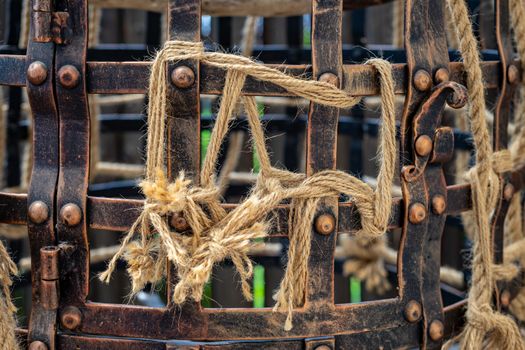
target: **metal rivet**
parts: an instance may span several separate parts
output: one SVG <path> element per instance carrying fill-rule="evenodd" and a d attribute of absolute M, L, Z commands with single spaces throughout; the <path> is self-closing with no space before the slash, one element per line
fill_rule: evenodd
<path fill-rule="evenodd" d="M 63 223 L 68 226 L 74 226 L 78 225 L 81 221 L 82 217 L 82 213 L 80 207 L 77 205 L 73 203 L 68 203 L 61 208 L 60 213 L 60 217 Z"/>
<path fill-rule="evenodd" d="M 29 207 L 28 212 L 28 216 L 31 221 L 32 222 L 36 224 L 40 224 L 44 222 L 48 219 L 49 213 L 49 209 L 47 205 L 42 201 L 33 201 Z"/>
<path fill-rule="evenodd" d="M 27 78 L 30 83 L 34 85 L 41 85 L 47 78 L 48 73 L 48 69 L 46 65 L 44 63 L 40 61 L 36 61 L 32 63 L 28 66 L 27 73 Z"/>
<path fill-rule="evenodd" d="M 426 217 L 426 209 L 424 205 L 420 203 L 415 203 L 410 206 L 409 213 L 409 221 L 413 224 L 418 224 L 424 221 Z"/>
<path fill-rule="evenodd" d="M 511 295 L 510 291 L 506 290 L 505 290 L 501 292 L 500 297 L 500 302 L 502 307 L 508 308 L 510 304 L 511 300 Z"/>
<path fill-rule="evenodd" d="M 58 72 L 58 78 L 61 85 L 65 88 L 70 89 L 74 88 L 79 84 L 80 78 L 80 73 L 77 68 L 71 65 L 65 65 L 60 68 Z"/>
<path fill-rule="evenodd" d="M 438 320 L 433 320 L 430 325 L 429 328 L 429 334 L 430 338 L 434 341 L 438 341 L 442 339 L 444 335 L 444 325 L 442 321 Z"/>
<path fill-rule="evenodd" d="M 507 73 L 507 78 L 509 83 L 512 84 L 513 84 L 519 81 L 520 76 L 519 75 L 519 69 L 513 64 L 512 64 L 508 66 Z"/>
<path fill-rule="evenodd" d="M 322 345 L 318 345 L 320 346 L 315 347 L 315 350 L 331 350 L 333 349 L 329 346 L 324 344 Z"/>
<path fill-rule="evenodd" d="M 80 326 L 82 320 L 82 316 L 81 312 L 77 307 L 73 306 L 68 306 L 63 309 L 63 310 L 60 315 L 60 319 L 61 325 L 65 328 L 69 330 L 74 330 Z"/>
<path fill-rule="evenodd" d="M 32 342 L 31 342 L 28 348 L 28 350 L 46 350 L 48 349 L 47 345 L 43 342 L 41 341 L 34 341 Z"/>
<path fill-rule="evenodd" d="M 190 228 L 188 222 L 182 215 L 176 214 L 171 217 L 170 222 L 171 227 L 175 229 L 178 232 L 182 232 L 186 231 Z"/>
<path fill-rule="evenodd" d="M 323 73 L 319 78 L 319 81 L 331 84 L 332 85 L 337 86 L 338 84 L 338 78 L 335 74 L 328 72 L 327 73 Z"/>
<path fill-rule="evenodd" d="M 432 199 L 432 208 L 434 213 L 438 215 L 439 215 L 443 214 L 446 208 L 446 203 L 445 199 L 443 195 L 435 195 Z"/>
<path fill-rule="evenodd" d="M 413 323 L 417 322 L 421 318 L 422 312 L 421 304 L 414 300 L 410 300 L 406 305 L 404 311 L 404 315 L 407 321 Z"/>
<path fill-rule="evenodd" d="M 450 77 L 448 69 L 444 68 L 440 68 L 436 71 L 435 75 L 435 79 L 436 83 L 440 83 L 449 81 L 450 79 Z"/>
<path fill-rule="evenodd" d="M 420 69 L 415 73 L 414 78 L 414 85 L 418 91 L 425 91 L 429 90 L 432 84 L 432 80 L 430 75 L 426 70 L 422 69 Z"/>
<path fill-rule="evenodd" d="M 420 135 L 416 140 L 415 145 L 415 149 L 418 155 L 423 156 L 427 156 L 432 151 L 433 143 L 432 139 L 429 136 L 425 135 Z"/>
<path fill-rule="evenodd" d="M 335 217 L 331 214 L 326 213 L 318 216 L 315 221 L 315 228 L 317 233 L 324 235 L 329 235 L 334 231 L 335 227 Z"/>
<path fill-rule="evenodd" d="M 505 200 L 509 201 L 511 200 L 513 196 L 515 191 L 514 187 L 511 183 L 507 183 L 504 187 L 503 195 Z"/>
<path fill-rule="evenodd" d="M 186 66 L 179 66 L 174 69 L 171 74 L 171 80 L 174 85 L 179 88 L 188 88 L 194 84 L 195 80 L 195 75 L 194 71 L 190 68 Z"/>

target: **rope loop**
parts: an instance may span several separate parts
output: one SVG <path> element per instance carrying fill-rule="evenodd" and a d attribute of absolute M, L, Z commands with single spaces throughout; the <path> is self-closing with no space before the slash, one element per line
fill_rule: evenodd
<path fill-rule="evenodd" d="M 176 267 L 178 282 L 174 288 L 173 303 L 180 304 L 190 298 L 200 302 L 204 286 L 210 278 L 214 264 L 230 258 L 240 276 L 243 295 L 251 300 L 250 281 L 253 269 L 248 252 L 267 236 L 271 226 L 270 212 L 285 200 L 290 200 L 289 231 L 290 245 L 287 269 L 276 297 L 276 310 L 288 312 L 285 328 L 291 330 L 291 311 L 303 302 L 307 282 L 311 227 L 319 199 L 346 194 L 355 205 L 361 216 L 362 228 L 355 234 L 364 237 L 381 237 L 388 226 L 392 201 L 391 195 L 396 157 L 396 140 L 394 90 L 391 65 L 383 60 L 375 59 L 368 61 L 378 71 L 381 82 L 382 108 L 381 142 L 378 152 L 378 158 L 381 164 L 376 190 L 357 178 L 341 171 L 327 170 L 308 176 L 272 167 L 265 143 L 265 137 L 254 97 L 241 96 L 246 76 L 278 85 L 293 94 L 327 106 L 349 108 L 361 100 L 328 83 L 297 78 L 244 57 L 222 53 L 205 52 L 202 43 L 172 41 L 166 43 L 153 62 L 149 90 L 150 97 L 146 176 L 140 185 L 146 198 L 141 214 L 122 241 L 121 246 L 100 278 L 108 282 L 119 256 L 124 255 L 133 284 L 133 293 L 138 292 L 147 283 L 156 282 L 165 272 L 163 257 L 169 259 Z M 224 69 L 226 73 L 222 99 L 198 182 L 189 179 L 182 173 L 171 183 L 165 173 L 166 74 L 165 63 L 186 59 L 197 60 L 201 63 Z M 261 165 L 261 171 L 249 196 L 228 213 L 220 206 L 220 192 L 215 180 L 217 159 L 223 141 L 238 110 L 239 101 L 245 110 L 253 140 Z M 173 233 L 167 222 L 168 216 L 181 213 L 191 229 L 192 235 Z"/>

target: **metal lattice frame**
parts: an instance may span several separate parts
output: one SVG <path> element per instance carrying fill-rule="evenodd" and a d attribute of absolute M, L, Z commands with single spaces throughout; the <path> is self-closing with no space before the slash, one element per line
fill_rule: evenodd
<path fill-rule="evenodd" d="M 284 316 L 269 309 L 203 309 L 200 305 L 189 303 L 181 307 L 154 308 L 94 303 L 87 301 L 89 286 L 89 257 L 88 228 L 125 232 L 138 216 L 142 201 L 88 196 L 90 134 L 89 127 L 88 94 L 146 93 L 150 62 L 100 62 L 87 60 L 87 0 L 56 1 L 54 8 L 49 0 L 33 1 L 30 41 L 25 55 L 0 54 L 0 85 L 26 86 L 33 113 L 34 166 L 28 194 L 0 193 L 0 222 L 28 226 L 32 264 L 32 313 L 28 331 L 20 330 L 30 344 L 41 341 L 50 349 L 102 348 L 123 349 L 273 348 L 300 349 L 406 347 L 440 348 L 443 338 L 430 331 L 431 325 L 444 327 L 445 338 L 454 335 L 461 327 L 464 302 L 442 307 L 439 278 L 441 237 L 447 215 L 460 213 L 472 207 L 469 185 L 446 186 L 442 164 L 454 154 L 452 131 L 442 126 L 440 116 L 449 94 L 462 94 L 462 63 L 450 63 L 444 31 L 445 1 L 407 0 L 405 34 L 406 64 L 393 65 L 397 93 L 406 95 L 401 125 L 402 199 L 395 200 L 390 227 L 403 229 L 397 269 L 399 289 L 396 298 L 358 304 L 333 304 L 334 254 L 337 233 L 354 231 L 360 222 L 351 204 L 339 204 L 337 198 L 326 199 L 318 211 L 332 213 L 337 219 L 337 231 L 329 235 L 311 234 L 313 250 L 309 260 L 309 280 L 305 306 L 294 313 L 294 329 L 286 333 L 282 327 Z M 169 170 L 172 176 L 184 169 L 189 176 L 198 175 L 200 163 L 200 94 L 220 94 L 224 83 L 224 71 L 185 60 L 168 66 L 167 75 L 180 64 L 192 68 L 196 78 L 192 87 L 180 89 L 170 83 Z M 324 73 L 336 74 L 340 86 L 354 95 L 365 96 L 379 95 L 374 69 L 365 65 L 342 65 L 341 23 L 343 7 L 342 0 L 313 0 L 311 65 L 287 65 L 287 73 L 317 79 Z M 514 65 L 509 25 L 508 2 L 495 0 L 498 61 L 485 61 L 482 67 L 487 88 L 498 90 L 494 118 L 494 149 L 506 149 L 510 102 L 516 85 L 510 82 L 507 72 Z M 313 104 L 309 108 L 307 128 L 307 174 L 335 167 L 336 141 L 339 110 Z M 201 5 L 200 0 L 170 0 L 169 5 L 169 40 L 200 41 Z M 502 193 L 493 224 L 496 264 L 502 261 L 503 223 L 509 202 Z M 244 94 L 268 96 L 290 96 L 287 92 L 275 86 L 247 79 Z M 275 210 L 276 224 L 271 236 L 286 237 L 288 207 L 284 205 Z M 434 152 L 423 155 L 414 152 L 414 141 L 421 135 L 431 136 Z M 525 170 L 503 175 L 503 180 L 518 189 L 523 187 Z M 424 210 L 424 218 L 420 220 L 410 216 L 416 206 Z M 437 197 L 445 200 L 445 209 L 441 210 L 434 204 Z M 516 293 L 516 283 L 501 287 Z M 168 297 L 173 285 L 168 283 Z"/>

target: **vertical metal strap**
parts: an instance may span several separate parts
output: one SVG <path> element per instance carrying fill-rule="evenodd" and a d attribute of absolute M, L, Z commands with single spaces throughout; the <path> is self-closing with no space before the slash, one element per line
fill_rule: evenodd
<path fill-rule="evenodd" d="M 500 61 L 501 78 L 499 84 L 499 94 L 497 98 L 494 111 L 493 134 L 493 148 L 495 152 L 508 148 L 508 128 L 512 99 L 516 90 L 516 85 L 511 82 L 509 78 L 513 76 L 519 77 L 519 69 L 511 62 L 514 55 L 511 33 L 511 29 L 509 9 L 509 0 L 495 0 L 495 13 L 496 31 L 495 35 Z M 510 204 L 514 190 L 510 181 L 510 173 L 500 175 L 501 186 L 500 195 L 494 212 L 491 224 L 491 229 L 493 242 L 494 258 L 494 263 L 498 264 L 503 262 L 504 239 L 504 223 Z M 496 291 L 495 303 L 499 306 L 499 287 Z M 502 287 L 504 283 L 499 283 L 498 286 Z M 505 196 L 510 190 L 510 195 Z"/>
<path fill-rule="evenodd" d="M 28 193 L 28 232 L 31 251 L 32 304 L 28 336 L 28 344 L 39 341 L 45 343 L 49 349 L 55 349 L 56 315 L 56 309 L 46 308 L 50 301 L 45 299 L 52 296 L 42 295 L 42 275 L 41 249 L 46 246 L 52 246 L 56 244 L 54 211 L 55 211 L 55 196 L 58 173 L 58 115 L 56 103 L 53 91 L 53 60 L 55 45 L 51 43 L 39 43 L 29 39 L 26 58 L 27 78 L 27 91 L 30 105 L 33 112 L 33 140 L 28 141 L 34 143 L 33 152 L 33 165 Z M 31 20 L 30 29 L 34 33 L 35 23 Z"/>
<path fill-rule="evenodd" d="M 168 89 L 169 102 L 167 111 L 168 121 L 167 127 L 168 133 L 168 157 L 167 162 L 168 174 L 171 179 L 177 177 L 180 171 L 184 171 L 186 177 L 192 179 L 197 186 L 199 182 L 200 164 L 200 113 L 199 62 L 192 60 L 187 60 L 168 65 L 167 72 L 169 84 Z M 169 5 L 169 40 L 178 40 L 199 42 L 201 33 L 201 7 L 200 0 L 170 0 Z M 200 304 L 189 300 L 181 309 L 176 311 L 181 313 L 177 322 L 187 322 L 200 317 Z M 167 298 L 170 303 L 176 278 L 174 268 L 170 263 L 168 281 Z M 198 334 L 204 327 L 202 320 L 194 323 L 190 333 Z"/>
<path fill-rule="evenodd" d="M 342 16 L 342 1 L 320 0 L 314 0 L 312 11 L 312 59 L 313 77 L 339 86 L 342 82 L 342 49 L 341 38 Z M 319 205 L 315 220 L 323 219 L 332 221 L 332 230 L 323 234 L 313 229 L 311 235 L 311 244 L 312 248 L 308 263 L 308 281 L 305 306 L 316 308 L 321 304 L 325 306 L 334 302 L 334 252 L 337 233 L 338 197 L 333 197 L 322 201 Z M 308 116 L 307 137 L 306 172 L 308 176 L 322 170 L 336 168 L 337 129 L 339 114 L 339 109 L 311 103 Z"/>
<path fill-rule="evenodd" d="M 60 307 L 62 311 L 66 306 L 80 307 L 85 303 L 89 287 L 89 253 L 87 233 L 86 207 L 89 175 L 90 153 L 90 120 L 86 87 L 87 18 L 87 0 L 57 1 L 57 10 L 69 12 L 71 35 L 69 44 L 57 46 L 55 61 L 55 81 L 60 120 L 60 166 L 57 193 L 57 233 L 59 241 L 64 244 L 63 257 L 61 264 L 61 300 Z"/>
<path fill-rule="evenodd" d="M 443 322 L 442 305 L 439 286 L 440 249 L 441 235 L 445 220 L 445 215 L 435 213 L 431 207 L 430 202 L 435 196 L 446 196 L 446 188 L 441 165 L 429 165 L 426 170 L 432 172 L 410 181 L 407 166 L 412 163 L 416 156 L 413 134 L 413 119 L 422 102 L 427 98 L 433 85 L 440 82 L 437 77 L 448 76 L 448 53 L 444 28 L 445 24 L 444 18 L 445 2 L 428 0 L 406 0 L 405 13 L 405 44 L 409 77 L 405 102 L 401 123 L 400 164 L 403 168 L 401 180 L 404 204 L 404 220 L 398 264 L 398 273 L 399 293 L 406 306 L 405 313 L 409 322 L 417 322 L 417 318 L 411 319 L 409 312 L 410 306 L 420 304 L 422 308 L 422 329 L 420 341 L 423 348 L 439 348 L 442 337 L 429 336 L 429 330 L 433 321 L 435 326 Z M 424 215 L 421 221 L 417 218 L 418 210 L 422 211 Z"/>

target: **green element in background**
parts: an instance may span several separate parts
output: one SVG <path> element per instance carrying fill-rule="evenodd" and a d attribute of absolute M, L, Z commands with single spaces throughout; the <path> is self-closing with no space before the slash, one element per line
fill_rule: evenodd
<path fill-rule="evenodd" d="M 358 278 L 351 277 L 350 280 L 350 299 L 351 303 L 357 303 L 362 301 L 361 290 L 361 282 Z"/>
<path fill-rule="evenodd" d="M 204 287 L 203 296 L 201 300 L 201 303 L 202 307 L 209 308 L 213 307 L 212 306 L 212 285 L 211 280 L 207 282 Z"/>
<path fill-rule="evenodd" d="M 202 130 L 201 133 L 201 164 L 204 159 L 207 151 L 208 146 L 210 142 L 211 132 L 210 130 Z"/>
<path fill-rule="evenodd" d="M 253 308 L 261 308 L 265 307 L 265 270 L 264 266 L 260 265 L 255 265 L 253 273 Z"/>
<path fill-rule="evenodd" d="M 254 173 L 258 173 L 260 170 L 260 163 L 258 155 L 256 150 L 254 148 L 252 156 L 253 158 L 252 162 L 253 162 L 252 168 Z"/>
<path fill-rule="evenodd" d="M 311 15 L 309 14 L 307 15 L 303 15 L 303 46 L 307 46 L 311 45 Z"/>
<path fill-rule="evenodd" d="M 258 155 L 256 150 L 254 146 L 253 148 L 252 159 L 252 168 L 254 173 L 258 173 L 260 170 L 260 163 Z M 258 113 L 261 119 L 264 115 L 264 106 L 262 103 L 258 103 L 257 106 Z"/>

